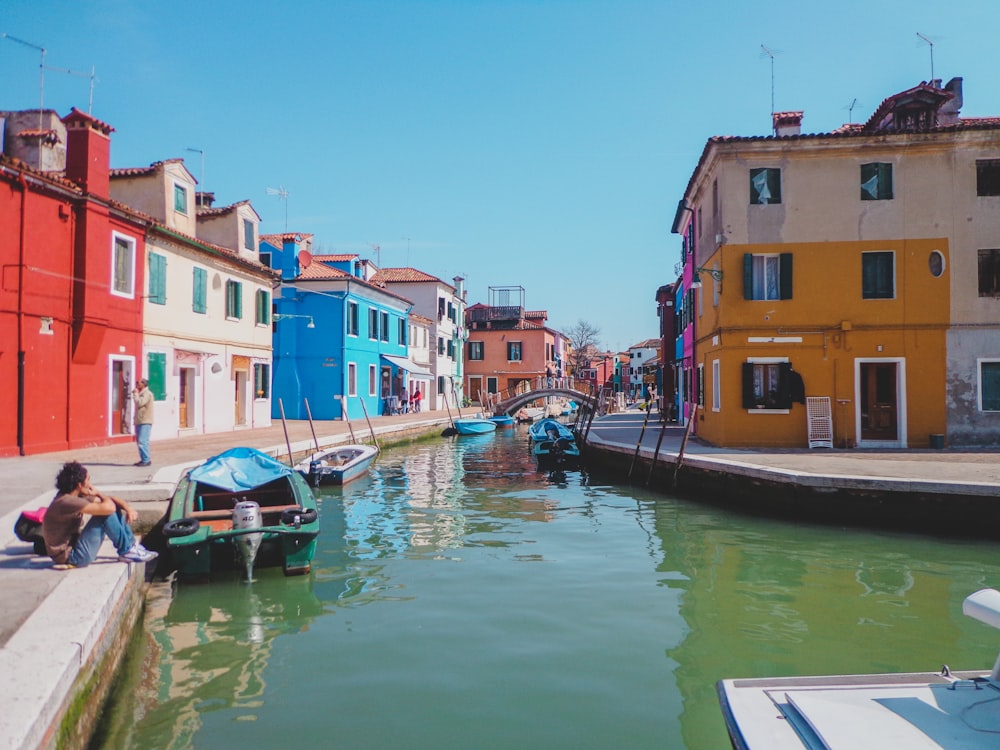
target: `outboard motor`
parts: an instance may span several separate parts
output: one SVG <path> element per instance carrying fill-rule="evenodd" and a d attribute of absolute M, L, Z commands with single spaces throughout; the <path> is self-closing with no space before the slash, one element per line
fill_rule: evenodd
<path fill-rule="evenodd" d="M 233 513 L 233 530 L 262 529 L 262 515 L 258 503 L 244 499 L 236 504 Z M 234 545 L 245 566 L 248 581 L 252 580 L 253 567 L 262 539 L 262 533 L 244 533 L 233 538 Z"/>

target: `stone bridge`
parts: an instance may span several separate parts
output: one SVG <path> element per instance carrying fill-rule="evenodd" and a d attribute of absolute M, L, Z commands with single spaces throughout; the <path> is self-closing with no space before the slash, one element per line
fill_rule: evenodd
<path fill-rule="evenodd" d="M 512 415 L 524 406 L 534 401 L 548 397 L 563 397 L 574 401 L 581 406 L 594 411 L 598 404 L 598 399 L 594 396 L 582 392 L 570 387 L 550 387 L 544 386 L 518 393 L 496 402 L 493 409 L 495 414 L 503 414 Z"/>

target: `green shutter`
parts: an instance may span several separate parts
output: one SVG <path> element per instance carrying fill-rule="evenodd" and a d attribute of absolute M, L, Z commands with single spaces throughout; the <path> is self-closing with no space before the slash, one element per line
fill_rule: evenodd
<path fill-rule="evenodd" d="M 163 305 L 166 304 L 166 257 L 156 253 L 150 253 L 148 260 L 148 271 L 149 275 L 148 290 L 148 296 L 151 303 Z"/>
<path fill-rule="evenodd" d="M 148 386 L 156 401 L 162 401 L 166 400 L 166 354 L 157 352 L 148 352 L 146 367 Z"/>
<path fill-rule="evenodd" d="M 207 270 L 197 267 L 193 269 L 193 281 L 192 310 L 197 313 L 205 313 L 207 309 L 206 296 L 207 298 Z"/>
<path fill-rule="evenodd" d="M 779 257 L 779 283 L 780 287 L 779 294 L 779 299 L 791 299 L 793 287 L 792 262 L 793 257 L 791 253 L 782 253 Z"/>
<path fill-rule="evenodd" d="M 742 365 L 742 405 L 744 409 L 751 409 L 755 408 L 754 384 L 754 363 L 744 362 Z"/>
<path fill-rule="evenodd" d="M 258 290 L 256 297 L 256 323 L 266 325 L 269 323 L 269 307 L 270 309 L 269 295 L 266 291 Z"/>
<path fill-rule="evenodd" d="M 753 300 L 753 255 L 750 253 L 745 253 L 743 257 L 744 263 L 744 299 L 749 300 Z"/>

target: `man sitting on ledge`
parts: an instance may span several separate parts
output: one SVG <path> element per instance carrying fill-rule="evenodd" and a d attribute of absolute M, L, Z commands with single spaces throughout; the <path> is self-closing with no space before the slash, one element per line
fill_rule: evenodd
<path fill-rule="evenodd" d="M 76 461 L 65 463 L 56 478 L 56 487 L 59 493 L 47 509 L 43 521 L 42 530 L 47 552 L 59 569 L 87 566 L 95 560 L 105 535 L 112 541 L 122 562 L 139 563 L 149 562 L 157 557 L 157 553 L 147 550 L 136 541 L 130 525 L 138 518 L 138 513 L 123 500 L 103 495 L 92 486 L 87 469 Z M 81 528 L 84 514 L 92 518 Z"/>

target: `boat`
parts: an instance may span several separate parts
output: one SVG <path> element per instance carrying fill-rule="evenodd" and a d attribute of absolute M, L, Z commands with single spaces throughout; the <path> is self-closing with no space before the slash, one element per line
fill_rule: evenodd
<path fill-rule="evenodd" d="M 580 451 L 573 433 L 567 426 L 554 419 L 546 418 L 529 427 L 529 435 L 532 445 L 531 450 L 540 465 L 547 466 L 560 465 L 570 462 L 578 461 L 580 457 Z"/>
<path fill-rule="evenodd" d="M 534 423 L 540 420 L 545 414 L 545 409 L 538 407 L 525 407 L 518 412 L 517 421 L 520 423 Z"/>
<path fill-rule="evenodd" d="M 570 416 L 578 411 L 578 406 L 575 401 L 570 400 L 565 403 L 562 408 L 561 415 L 564 416 Z"/>
<path fill-rule="evenodd" d="M 737 750 L 777 750 L 822 748 L 826 750 L 853 750 L 899 748 L 915 749 L 930 748 L 981 750 L 1000 747 L 1000 656 L 991 670 L 952 672 L 946 664 L 939 672 L 818 677 L 792 677 L 721 680 L 716 687 L 732 746 Z M 964 599 L 963 614 L 1000 629 L 1000 590 L 983 589 Z"/>
<path fill-rule="evenodd" d="M 497 424 L 489 419 L 477 417 L 461 417 L 454 420 L 453 425 L 457 433 L 461 435 L 472 435 L 485 434 L 497 430 Z"/>
<path fill-rule="evenodd" d="M 374 446 L 362 444 L 350 444 L 316 452 L 295 466 L 296 470 L 306 478 L 314 487 L 324 484 L 343 485 L 367 473 L 370 465 L 378 453 L 378 449 Z"/>
<path fill-rule="evenodd" d="M 504 428 L 513 427 L 515 424 L 515 418 L 506 414 L 497 414 L 489 417 L 490 421 L 494 422 L 498 428 Z"/>
<path fill-rule="evenodd" d="M 179 481 L 171 499 L 163 531 L 169 552 L 180 576 L 186 578 L 206 578 L 210 576 L 214 561 L 227 553 L 242 563 L 250 581 L 258 558 L 265 564 L 281 564 L 286 575 L 300 575 L 310 571 L 320 527 L 316 499 L 302 475 L 296 470 L 253 448 L 237 447 L 216 455 L 190 471 Z"/>

